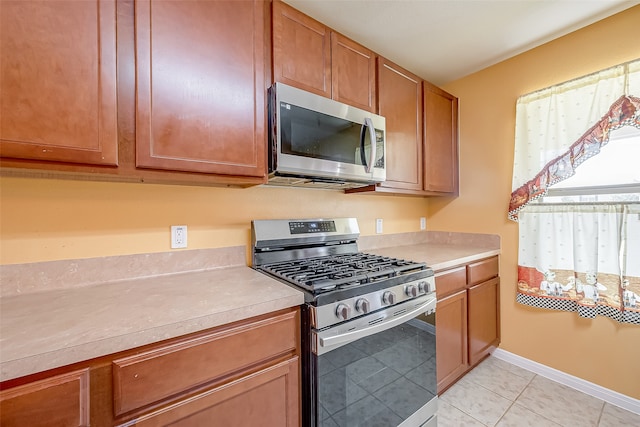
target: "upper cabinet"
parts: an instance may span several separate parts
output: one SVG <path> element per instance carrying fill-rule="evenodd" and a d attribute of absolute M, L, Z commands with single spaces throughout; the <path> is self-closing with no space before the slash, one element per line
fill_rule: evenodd
<path fill-rule="evenodd" d="M 386 162 L 387 174 L 386 181 L 380 184 L 381 187 L 393 189 L 423 190 L 423 161 L 423 133 L 422 118 L 423 114 L 422 89 L 422 80 L 409 72 L 379 56 L 378 61 L 378 113 L 386 118 Z"/>
<path fill-rule="evenodd" d="M 370 186 L 347 190 L 352 193 L 402 194 L 420 196 L 445 195 L 458 195 L 458 101 L 456 97 L 421 79 L 398 66 L 380 57 L 378 61 L 378 98 L 379 114 L 386 118 L 386 167 L 387 177 L 385 182 Z"/>
<path fill-rule="evenodd" d="M 261 1 L 191 1 L 187 2 L 159 1 L 153 2 L 141 0 L 136 2 L 135 21 L 137 94 L 136 113 L 136 166 L 148 168 L 260 177 L 265 175 L 265 43 L 264 36 L 265 4 Z"/>
<path fill-rule="evenodd" d="M 22 159 L 54 161 L 96 165 L 118 165 L 116 90 L 116 7 L 113 1 L 86 0 L 81 2 L 75 1 L 1 1 L 0 6 L 0 149 L 2 157 Z"/>
<path fill-rule="evenodd" d="M 425 135 L 424 176 L 424 189 L 428 191 L 458 195 L 458 180 L 458 99 L 452 95 L 429 83 L 424 81 L 424 117 Z"/>
<path fill-rule="evenodd" d="M 302 13 L 277 0 L 273 5 L 273 58 L 274 80 L 292 86 L 323 96 L 331 98 L 331 45 L 330 30 L 322 24 Z"/>
<path fill-rule="evenodd" d="M 375 112 L 376 87 L 375 54 L 369 50 L 280 1 L 274 1 L 273 6 L 273 76 L 274 80 L 369 111 Z"/>
<path fill-rule="evenodd" d="M 3 175 L 52 176 L 73 176 L 80 179 L 212 185 L 256 185 L 266 181 L 266 92 L 271 65 L 269 46 L 270 3 L 263 1 L 206 1 L 94 0 L 30 1 L 1 1 L 0 144 Z"/>

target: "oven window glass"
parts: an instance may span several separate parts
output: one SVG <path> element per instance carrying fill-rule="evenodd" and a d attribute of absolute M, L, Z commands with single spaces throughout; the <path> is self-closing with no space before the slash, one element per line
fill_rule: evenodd
<path fill-rule="evenodd" d="M 435 336 L 424 327 L 426 323 L 416 318 L 411 321 L 374 335 L 355 341 L 317 357 L 318 375 L 318 426 L 346 426 L 350 427 L 365 426 L 383 426 L 396 427 L 432 399 L 436 396 L 436 377 Z"/>
<path fill-rule="evenodd" d="M 360 138 L 362 124 L 324 114 L 293 105 L 282 101 L 280 105 L 281 147 L 282 153 L 350 164 L 363 165 L 363 157 L 367 162 L 371 147 L 369 129 L 366 129 L 364 155 L 361 153 Z M 384 155 L 383 132 L 376 129 L 376 158 L 375 167 L 384 168 Z"/>

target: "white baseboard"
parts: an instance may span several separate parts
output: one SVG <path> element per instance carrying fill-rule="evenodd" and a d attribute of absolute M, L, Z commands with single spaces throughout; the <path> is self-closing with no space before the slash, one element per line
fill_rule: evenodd
<path fill-rule="evenodd" d="M 611 404 L 640 415 L 640 400 L 625 395 L 606 388 L 571 375 L 539 363 L 498 348 L 493 351 L 493 356 L 500 359 L 562 384 L 600 399 Z"/>

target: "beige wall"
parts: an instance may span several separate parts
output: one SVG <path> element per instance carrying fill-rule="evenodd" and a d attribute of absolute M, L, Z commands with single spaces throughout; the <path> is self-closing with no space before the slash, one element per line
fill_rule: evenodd
<path fill-rule="evenodd" d="M 278 218 L 304 218 L 353 216 L 358 219 L 362 235 L 375 234 L 375 218 L 384 219 L 384 233 L 419 231 L 419 218 L 426 216 L 428 200 L 423 198 L 368 195 L 347 195 L 337 191 L 266 187 L 243 189 L 53 180 L 0 177 L 0 264 L 7 264 L 116 255 L 170 251 L 170 225 L 188 225 L 188 249 L 210 248 L 250 244 L 250 220 L 255 219 Z"/>
<path fill-rule="evenodd" d="M 572 313 L 548 311 L 522 306 L 515 302 L 517 270 L 518 225 L 506 219 L 511 187 L 515 106 L 517 96 L 640 57 L 638 30 L 640 23 L 640 5 L 619 14 L 450 84 L 444 88 L 460 98 L 460 154 L 461 184 L 460 197 L 454 200 L 431 199 L 429 206 L 430 229 L 500 234 L 502 240 L 501 271 L 501 311 L 502 349 L 630 396 L 640 399 L 640 372 L 637 367 L 640 344 L 640 326 L 620 325 L 608 318 L 582 319 Z"/>

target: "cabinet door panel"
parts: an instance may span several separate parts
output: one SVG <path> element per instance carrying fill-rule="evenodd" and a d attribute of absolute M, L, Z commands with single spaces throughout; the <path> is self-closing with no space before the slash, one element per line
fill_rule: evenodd
<path fill-rule="evenodd" d="M 337 33 L 331 32 L 332 75 L 332 99 L 369 111 L 375 112 L 375 56 L 373 52 Z"/>
<path fill-rule="evenodd" d="M 378 113 L 386 118 L 386 141 L 387 145 L 386 156 L 387 180 L 380 185 L 387 187 L 422 190 L 422 157 L 423 153 L 422 134 L 422 94 L 421 79 L 383 58 L 378 59 Z"/>
<path fill-rule="evenodd" d="M 2 157 L 45 160 L 102 165 L 117 165 L 116 68 L 116 17 L 114 1 L 4 1 L 0 3 L 0 125 L 0 150 Z"/>
<path fill-rule="evenodd" d="M 453 96 L 426 82 L 424 82 L 424 107 L 425 145 L 424 168 L 424 190 L 458 194 L 458 100 Z"/>
<path fill-rule="evenodd" d="M 14 388 L 0 393 L 0 424 L 4 427 L 38 427 L 53 426 L 68 427 L 89 426 L 89 370 L 86 369 L 56 376 Z"/>
<path fill-rule="evenodd" d="M 155 427 L 177 425 L 183 427 L 220 426 L 274 426 L 293 427 L 299 425 L 298 357 L 292 359 L 205 392 L 138 419 L 135 425 L 142 427 Z"/>
<path fill-rule="evenodd" d="M 467 351 L 467 291 L 464 290 L 438 301 L 436 311 L 436 337 L 437 359 L 437 383 L 438 393 L 441 393 L 466 372 L 468 364 Z"/>
<path fill-rule="evenodd" d="M 136 1 L 137 98 L 136 125 L 136 164 L 140 167 L 230 175 L 265 176 L 265 139 L 264 16 L 265 2 L 259 1 L 147 1 Z"/>
<path fill-rule="evenodd" d="M 499 344 L 500 336 L 499 313 L 499 279 L 496 278 L 472 287 L 468 289 L 468 308 L 469 324 L 468 328 L 469 338 L 469 362 L 472 366 L 476 364 L 490 352 L 495 347 Z"/>
<path fill-rule="evenodd" d="M 331 98 L 331 47 L 330 32 L 328 28 L 302 13 L 277 0 L 273 5 L 273 44 L 274 80 L 320 95 Z"/>

